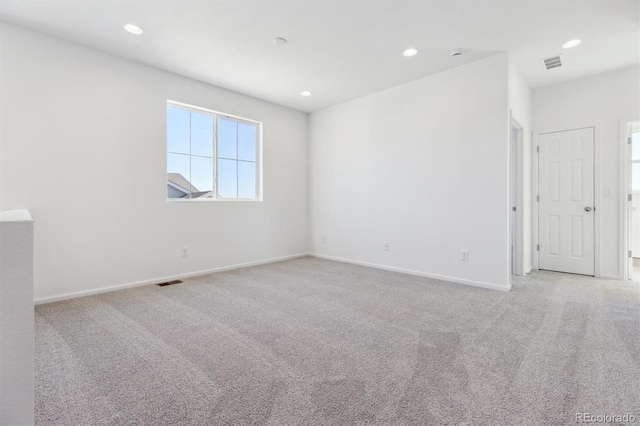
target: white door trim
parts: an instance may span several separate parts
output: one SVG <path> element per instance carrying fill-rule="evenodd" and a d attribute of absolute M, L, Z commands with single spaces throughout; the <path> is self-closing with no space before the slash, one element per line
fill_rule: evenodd
<path fill-rule="evenodd" d="M 595 256 L 594 269 L 595 277 L 619 279 L 619 277 L 603 276 L 601 273 L 601 221 L 600 206 L 602 205 L 601 192 L 601 134 L 600 136 L 601 123 L 585 123 L 566 127 L 568 128 L 553 128 L 537 130 L 534 133 L 535 138 L 532 142 L 533 156 L 533 191 L 532 195 L 533 211 L 533 270 L 539 270 L 539 258 L 537 248 L 539 241 L 539 205 L 536 198 L 539 194 L 539 156 L 537 150 L 539 143 L 539 137 L 543 134 L 588 128 L 593 128 L 594 132 L 594 198 L 595 212 L 594 250 Z"/>
<path fill-rule="evenodd" d="M 515 230 L 512 222 L 510 225 L 510 231 L 515 235 L 510 235 L 509 241 L 514 243 L 514 274 L 520 276 L 526 275 L 524 268 L 524 225 L 523 221 L 524 205 L 524 158 L 523 154 L 524 144 L 524 129 L 513 116 L 512 111 L 510 113 L 510 185 L 515 186 Z M 513 207 L 511 197 L 513 187 L 510 187 L 509 193 L 510 207 Z M 513 135 L 515 129 L 518 133 L 517 140 L 514 140 Z M 512 219 L 512 214 L 510 211 L 510 222 Z"/>

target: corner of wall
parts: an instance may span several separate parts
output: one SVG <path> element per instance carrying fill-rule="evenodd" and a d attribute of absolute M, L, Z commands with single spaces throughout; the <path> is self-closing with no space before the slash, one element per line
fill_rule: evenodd
<path fill-rule="evenodd" d="M 307 155 L 306 162 L 307 160 L 306 175 L 306 204 L 307 208 L 306 217 L 306 238 L 305 245 L 306 253 L 312 253 L 312 222 L 311 218 L 312 196 L 312 183 L 311 181 L 312 177 L 311 166 L 312 168 L 311 149 L 311 121 L 312 113 L 307 111 L 306 116 L 306 149 Z"/>

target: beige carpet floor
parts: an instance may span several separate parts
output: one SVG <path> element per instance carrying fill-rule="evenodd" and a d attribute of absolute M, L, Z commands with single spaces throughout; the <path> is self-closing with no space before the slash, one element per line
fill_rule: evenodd
<path fill-rule="evenodd" d="M 575 424 L 576 413 L 609 414 L 632 413 L 640 423 L 640 284 L 538 271 L 515 281 L 512 292 L 499 292 L 313 258 L 300 259 L 187 279 L 183 284 L 161 287 L 154 285 L 36 306 L 36 417 L 38 425 L 365 425 L 498 424 L 505 425 Z"/>

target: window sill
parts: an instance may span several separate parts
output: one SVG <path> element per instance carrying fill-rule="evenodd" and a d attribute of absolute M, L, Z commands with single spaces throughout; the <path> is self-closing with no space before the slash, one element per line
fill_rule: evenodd
<path fill-rule="evenodd" d="M 223 198 L 215 199 L 179 199 L 166 199 L 167 202 L 175 203 L 184 202 L 195 202 L 199 203 L 218 202 L 262 202 L 262 199 L 233 199 L 229 198 L 227 199 Z"/>

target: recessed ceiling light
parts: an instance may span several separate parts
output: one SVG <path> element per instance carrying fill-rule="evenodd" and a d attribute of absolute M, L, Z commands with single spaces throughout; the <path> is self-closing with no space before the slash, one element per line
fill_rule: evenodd
<path fill-rule="evenodd" d="M 278 37 L 273 39 L 273 42 L 275 45 L 282 46 L 286 45 L 288 41 L 284 38 L 282 37 Z"/>
<path fill-rule="evenodd" d="M 567 48 L 571 48 L 576 46 L 580 44 L 582 40 L 576 39 L 572 40 L 571 40 L 563 44 L 562 47 L 566 49 Z"/>
<path fill-rule="evenodd" d="M 301 95 L 306 97 L 311 96 L 312 92 L 310 91 L 306 91 L 306 90 L 301 92 Z"/>
<path fill-rule="evenodd" d="M 405 50 L 404 49 L 403 55 L 407 57 L 410 57 L 416 55 L 418 52 L 418 50 L 414 48 L 409 48 Z"/>
<path fill-rule="evenodd" d="M 137 25 L 131 23 L 129 24 L 124 25 L 124 29 L 130 33 L 132 34 L 139 35 L 143 33 L 143 29 Z"/>

